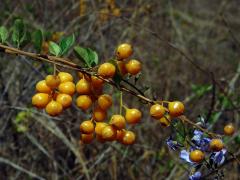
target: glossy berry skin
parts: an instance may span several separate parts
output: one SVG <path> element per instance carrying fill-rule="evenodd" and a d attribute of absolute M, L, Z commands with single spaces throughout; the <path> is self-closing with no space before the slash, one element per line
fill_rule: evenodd
<path fill-rule="evenodd" d="M 163 117 L 165 113 L 165 110 L 163 106 L 158 104 L 153 104 L 155 105 L 152 105 L 150 109 L 150 113 L 151 117 L 153 117 L 155 119 L 159 119 Z"/>
<path fill-rule="evenodd" d="M 118 59 L 118 60 L 122 60 L 127 58 L 131 56 L 133 53 L 133 49 L 131 45 L 127 43 L 122 43 L 124 44 L 120 44 L 117 48 L 116 51 L 116 55 Z"/>
<path fill-rule="evenodd" d="M 91 84 L 93 88 L 101 88 L 103 85 L 104 81 L 101 79 L 95 76 L 91 76 Z"/>
<path fill-rule="evenodd" d="M 224 126 L 224 134 L 228 136 L 232 136 L 234 134 L 235 130 L 234 126 L 232 125 L 234 124 L 226 124 L 228 125 Z"/>
<path fill-rule="evenodd" d="M 115 76 L 116 68 L 113 64 L 109 63 L 104 63 L 100 65 L 98 69 L 98 74 L 103 77 L 106 78 L 113 78 L 114 74 Z"/>
<path fill-rule="evenodd" d="M 81 142 L 85 144 L 90 144 L 94 139 L 94 134 L 81 134 Z"/>
<path fill-rule="evenodd" d="M 170 116 L 175 117 L 177 117 L 183 114 L 184 112 L 184 107 L 183 103 L 178 101 L 173 101 L 175 102 L 169 102 L 168 107 Z"/>
<path fill-rule="evenodd" d="M 54 89 L 58 87 L 60 83 L 60 78 L 57 76 L 51 75 L 47 75 L 49 76 L 46 76 L 45 80 L 48 87 L 51 87 L 49 88 Z"/>
<path fill-rule="evenodd" d="M 32 104 L 36 107 L 41 109 L 46 107 L 47 105 L 51 99 L 49 95 L 45 93 L 39 93 L 35 94 L 32 98 Z"/>
<path fill-rule="evenodd" d="M 214 151 L 219 151 L 223 149 L 224 145 L 221 139 L 212 139 L 210 143 L 210 149 Z"/>
<path fill-rule="evenodd" d="M 117 61 L 118 68 L 120 72 L 120 74 L 124 76 L 126 73 L 127 75 L 126 63 L 123 61 Z"/>
<path fill-rule="evenodd" d="M 58 94 L 56 98 L 56 101 L 62 105 L 64 109 L 65 108 L 69 108 L 67 107 L 71 106 L 72 102 L 72 97 L 70 95 L 66 94 Z"/>
<path fill-rule="evenodd" d="M 134 133 L 131 131 L 125 131 L 122 139 L 122 144 L 126 145 L 130 145 L 134 144 L 134 143 L 136 139 L 135 133 Z"/>
<path fill-rule="evenodd" d="M 134 108 L 132 109 L 127 109 L 126 111 L 125 118 L 127 122 L 127 123 L 131 124 L 135 124 L 139 122 L 142 116 L 142 114 L 138 109 L 134 109 Z"/>
<path fill-rule="evenodd" d="M 101 135 L 104 140 L 111 141 L 115 140 L 117 135 L 117 131 L 113 126 L 109 125 L 108 125 L 102 129 L 102 133 Z"/>
<path fill-rule="evenodd" d="M 71 96 L 75 93 L 75 84 L 72 82 L 64 82 L 60 84 L 58 88 L 59 92 L 65 94 L 67 94 Z"/>
<path fill-rule="evenodd" d="M 53 91 L 52 90 L 49 86 L 48 87 L 45 80 L 43 80 L 39 81 L 36 85 L 36 91 L 40 92 L 41 93 L 45 93 L 49 94 Z"/>
<path fill-rule="evenodd" d="M 125 118 L 121 115 L 116 114 L 114 115 L 113 115 L 111 119 L 110 124 L 116 128 L 118 130 L 120 130 L 126 127 L 126 122 Z"/>
<path fill-rule="evenodd" d="M 62 110 L 63 112 L 63 108 L 62 105 L 58 102 L 53 100 L 49 102 L 45 109 L 47 113 L 51 116 L 56 116 L 60 114 L 61 114 Z"/>
<path fill-rule="evenodd" d="M 102 131 L 104 127 L 105 128 L 108 124 L 103 122 L 97 122 L 95 128 L 95 133 L 100 136 L 102 135 Z"/>
<path fill-rule="evenodd" d="M 131 60 L 125 64 L 126 69 L 129 74 L 134 75 L 138 74 L 141 70 L 141 64 L 138 60 L 132 59 L 134 60 Z"/>
<path fill-rule="evenodd" d="M 118 142 L 122 142 L 123 140 L 124 135 L 125 131 L 124 129 L 120 130 L 117 130 L 117 134 L 116 139 Z"/>
<path fill-rule="evenodd" d="M 84 78 L 80 80 L 79 80 L 76 85 L 76 90 L 79 94 L 84 95 L 90 94 L 91 92 L 91 86 L 89 82 Z"/>
<path fill-rule="evenodd" d="M 85 111 L 90 108 L 92 104 L 92 100 L 91 100 L 90 96 L 86 95 L 80 95 L 76 100 L 76 105 L 80 108 Z"/>
<path fill-rule="evenodd" d="M 58 76 L 60 79 L 61 83 L 66 82 L 73 82 L 73 77 L 70 73 L 64 72 L 60 72 L 59 71 Z"/>
<path fill-rule="evenodd" d="M 163 127 L 168 127 L 170 125 L 171 121 L 171 117 L 168 115 L 167 115 L 163 116 L 163 117 L 159 119 L 160 123 Z"/>
<path fill-rule="evenodd" d="M 199 150 L 193 150 L 192 152 L 191 150 L 189 157 L 192 162 L 199 163 L 203 161 L 204 157 L 205 156 L 203 152 Z"/>
<path fill-rule="evenodd" d="M 101 109 L 100 107 L 96 107 L 93 112 L 93 119 L 97 122 L 101 122 L 105 120 L 107 116 L 107 112 Z"/>
<path fill-rule="evenodd" d="M 101 109 L 105 110 L 109 109 L 112 105 L 112 97 L 111 96 L 107 94 L 104 94 L 98 97 L 98 105 Z"/>
<path fill-rule="evenodd" d="M 90 120 L 86 120 L 88 121 L 83 121 L 80 125 L 80 131 L 85 134 L 90 134 L 94 132 L 94 125 L 92 121 Z"/>

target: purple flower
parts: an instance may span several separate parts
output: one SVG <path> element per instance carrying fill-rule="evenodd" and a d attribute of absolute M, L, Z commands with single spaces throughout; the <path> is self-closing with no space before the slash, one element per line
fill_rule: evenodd
<path fill-rule="evenodd" d="M 194 143 L 196 147 L 194 148 L 202 150 L 203 151 L 207 151 L 209 148 L 209 142 L 211 141 L 210 139 L 203 136 L 203 132 L 198 130 L 194 130 L 193 134 L 194 132 L 194 134 L 192 138 L 192 142 Z"/>
<path fill-rule="evenodd" d="M 221 151 L 217 152 L 211 154 L 210 159 L 213 160 L 214 163 L 218 165 L 220 165 L 224 163 L 225 159 L 225 155 L 227 151 L 225 150 L 227 149 L 222 149 Z"/>
<path fill-rule="evenodd" d="M 191 164 L 192 164 L 194 163 L 190 160 L 189 156 L 189 152 L 185 150 L 181 150 L 180 155 L 180 159 L 181 159 Z"/>
<path fill-rule="evenodd" d="M 176 150 L 180 147 L 181 147 L 183 146 L 176 141 L 173 141 L 171 136 L 167 138 L 166 142 L 169 148 L 175 151 Z"/>
<path fill-rule="evenodd" d="M 201 178 L 201 172 L 198 171 L 193 174 L 194 175 L 189 176 L 189 180 L 200 180 Z"/>

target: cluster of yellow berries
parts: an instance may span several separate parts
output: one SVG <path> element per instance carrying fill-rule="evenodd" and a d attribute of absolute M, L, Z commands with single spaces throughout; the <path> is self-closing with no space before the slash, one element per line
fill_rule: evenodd
<path fill-rule="evenodd" d="M 72 75 L 66 72 L 59 72 L 57 76 L 51 75 L 45 76 L 47 77 L 43 80 L 39 81 L 36 85 L 36 89 L 37 93 L 32 97 L 32 104 L 36 107 L 42 109 L 46 108 L 45 109 L 48 114 L 52 116 L 56 116 L 60 114 L 63 110 L 71 106 L 72 101 L 72 97 L 75 92 L 75 84 L 73 83 L 73 79 Z"/>
<path fill-rule="evenodd" d="M 105 2 L 107 6 L 108 7 L 105 7 L 101 9 L 100 9 L 99 13 L 99 17 L 101 22 L 105 22 L 111 18 L 111 16 L 120 17 L 121 15 L 121 9 L 116 6 L 115 0 L 105 0 Z"/>
<path fill-rule="evenodd" d="M 199 163 L 203 161 L 205 157 L 205 153 L 202 151 L 197 149 L 192 151 L 191 151 L 189 155 L 189 157 L 192 162 Z M 214 152 L 216 152 L 220 151 L 224 148 L 224 144 L 222 140 L 218 138 L 215 138 L 211 140 L 209 145 L 209 149 Z M 234 134 L 235 130 L 232 124 L 228 124 L 224 126 L 224 134 L 227 136 L 232 136 Z"/>

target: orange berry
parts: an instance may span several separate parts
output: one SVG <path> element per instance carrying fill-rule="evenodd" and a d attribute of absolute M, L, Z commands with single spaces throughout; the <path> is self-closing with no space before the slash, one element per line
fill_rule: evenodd
<path fill-rule="evenodd" d="M 84 78 L 80 80 L 79 80 L 76 85 L 76 91 L 80 94 L 90 94 L 91 92 L 91 86 L 89 82 Z"/>
<path fill-rule="evenodd" d="M 104 81 L 96 76 L 91 76 L 91 84 L 93 88 L 101 88 L 104 82 Z"/>
<path fill-rule="evenodd" d="M 100 136 L 102 135 L 102 131 L 104 127 L 105 128 L 108 124 L 103 122 L 97 122 L 95 128 L 95 133 Z"/>
<path fill-rule="evenodd" d="M 111 96 L 107 94 L 104 94 L 98 97 L 98 104 L 101 109 L 105 110 L 109 109 L 112 105 L 112 97 Z"/>
<path fill-rule="evenodd" d="M 51 75 L 47 75 L 49 76 L 46 76 L 45 80 L 48 87 L 50 87 L 52 89 L 57 88 L 59 86 L 60 82 L 60 78 L 57 76 Z"/>
<path fill-rule="evenodd" d="M 138 109 L 134 109 L 134 108 L 132 109 L 127 109 L 126 111 L 125 118 L 127 122 L 127 123 L 131 124 L 135 124 L 139 122 L 142 116 L 142 114 Z"/>
<path fill-rule="evenodd" d="M 85 120 L 87 121 L 83 121 L 80 125 L 80 131 L 85 134 L 90 134 L 94 132 L 94 125 L 92 121 L 90 120 Z"/>
<path fill-rule="evenodd" d="M 129 57 L 133 54 L 133 49 L 131 45 L 126 43 L 122 43 L 124 44 L 120 44 L 117 48 L 116 52 L 116 56 L 117 56 L 119 60 L 125 59 Z"/>
<path fill-rule="evenodd" d="M 134 75 L 138 74 L 141 70 L 141 64 L 138 60 L 132 59 L 134 60 L 131 60 L 125 64 L 126 69 L 129 74 Z"/>
<path fill-rule="evenodd" d="M 214 151 L 219 151 L 223 149 L 224 145 L 221 139 L 212 139 L 210 143 L 210 149 Z"/>
<path fill-rule="evenodd" d="M 53 100 L 47 104 L 46 109 L 45 109 L 47 113 L 51 116 L 56 116 L 58 115 L 62 112 L 63 108 L 61 104 L 58 102 Z"/>
<path fill-rule="evenodd" d="M 108 63 L 104 63 L 99 66 L 98 70 L 98 74 L 103 77 L 106 78 L 111 78 L 115 75 L 116 69 L 114 65 L 110 63 L 106 62 Z"/>
<path fill-rule="evenodd" d="M 69 94 L 71 97 L 75 92 L 75 84 L 72 82 L 64 82 L 60 84 L 58 88 L 59 92 L 65 94 Z"/>
<path fill-rule="evenodd" d="M 168 106 L 169 112 L 169 114 L 173 117 L 177 117 L 183 114 L 184 110 L 184 106 L 182 102 L 176 101 L 172 102 L 169 102 Z"/>
<path fill-rule="evenodd" d="M 70 73 L 64 72 L 59 72 L 58 75 L 60 79 L 61 83 L 66 82 L 73 82 L 73 77 Z"/>
<path fill-rule="evenodd" d="M 163 106 L 158 104 L 155 104 L 151 106 L 150 111 L 150 115 L 155 119 L 159 119 L 163 117 L 165 112 L 165 110 Z"/>
<path fill-rule="evenodd" d="M 89 144 L 93 141 L 94 137 L 94 134 L 81 134 L 81 142 L 85 144 Z"/>
<path fill-rule="evenodd" d="M 42 52 L 43 54 L 47 54 L 48 52 L 49 46 L 49 42 L 45 41 L 42 43 Z"/>
<path fill-rule="evenodd" d="M 235 130 L 234 126 L 232 125 L 234 124 L 226 124 L 228 125 L 224 126 L 224 134 L 228 136 L 232 136 L 234 134 Z"/>
<path fill-rule="evenodd" d="M 199 150 L 193 150 L 192 152 L 191 150 L 189 157 L 192 162 L 201 163 L 199 162 L 203 161 L 204 157 L 205 156 L 203 152 Z"/>
<path fill-rule="evenodd" d="M 134 144 L 134 143 L 136 139 L 135 133 L 131 131 L 125 131 L 122 139 L 122 143 L 125 145 L 130 145 Z"/>
<path fill-rule="evenodd" d="M 123 130 L 117 130 L 117 135 L 116 139 L 118 142 L 122 142 L 124 136 L 125 130 L 121 129 Z"/>
<path fill-rule="evenodd" d="M 45 93 L 50 94 L 52 91 L 50 87 L 48 87 L 45 80 L 43 80 L 39 81 L 36 85 L 36 90 L 41 93 Z"/>
<path fill-rule="evenodd" d="M 83 110 L 86 110 L 90 108 L 92 104 L 92 100 L 91 100 L 90 96 L 86 95 L 80 95 L 76 100 L 76 105 Z"/>
<path fill-rule="evenodd" d="M 63 108 L 67 108 L 67 107 L 71 106 L 72 102 L 72 97 L 70 95 L 66 94 L 58 94 L 56 98 L 56 101 L 60 103 L 63 107 Z"/>
<path fill-rule="evenodd" d="M 32 98 L 32 104 L 36 107 L 41 109 L 46 107 L 47 105 L 51 99 L 49 95 L 45 93 L 39 93 L 35 94 Z"/>
<path fill-rule="evenodd" d="M 116 139 L 117 134 L 117 130 L 112 126 L 110 125 L 108 125 L 102 129 L 102 133 L 101 135 L 104 140 L 112 141 Z"/>
<path fill-rule="evenodd" d="M 105 120 L 107 115 L 107 112 L 103 110 L 99 107 L 96 107 L 93 112 L 93 118 L 96 122 L 100 122 Z"/>
<path fill-rule="evenodd" d="M 171 121 L 171 117 L 168 115 L 164 116 L 163 117 L 159 119 L 160 123 L 163 127 L 168 127 L 170 125 Z"/>
<path fill-rule="evenodd" d="M 126 122 L 125 118 L 121 115 L 115 114 L 117 115 L 113 115 L 111 119 L 110 124 L 116 128 L 116 129 L 120 130 L 124 128 L 125 128 L 126 124 Z"/>
<path fill-rule="evenodd" d="M 77 72 L 77 74 L 80 80 L 81 79 L 85 76 L 84 75 L 82 72 Z"/>
<path fill-rule="evenodd" d="M 120 72 L 120 74 L 124 76 L 126 73 L 127 75 L 127 72 L 126 65 L 124 61 L 117 61 L 118 68 Z"/>
<path fill-rule="evenodd" d="M 118 17 L 122 16 L 121 15 L 121 10 L 118 8 L 114 8 L 112 12 L 113 16 Z"/>

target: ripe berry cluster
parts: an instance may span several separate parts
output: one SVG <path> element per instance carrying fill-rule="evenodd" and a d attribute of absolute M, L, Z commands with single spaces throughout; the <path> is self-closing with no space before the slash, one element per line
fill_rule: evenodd
<path fill-rule="evenodd" d="M 37 93 L 32 97 L 32 104 L 36 107 L 40 109 L 41 109 L 45 108 L 46 112 L 51 116 L 55 116 L 59 115 L 62 111 L 70 106 L 72 102 L 72 97 L 75 92 L 75 84 L 73 83 L 73 79 L 72 75 L 66 72 L 59 72 L 57 76 L 51 75 L 46 76 L 45 80 L 43 80 L 39 81 L 36 85 L 36 89 Z"/>

